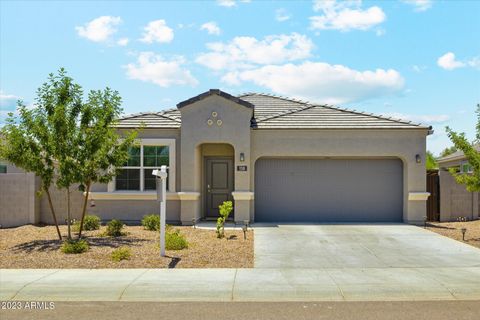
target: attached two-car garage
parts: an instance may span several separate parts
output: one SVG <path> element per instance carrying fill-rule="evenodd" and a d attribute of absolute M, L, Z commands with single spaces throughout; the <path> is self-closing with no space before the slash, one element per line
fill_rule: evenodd
<path fill-rule="evenodd" d="M 403 218 L 403 165 L 401 160 L 397 159 L 306 159 L 260 158 L 255 165 L 255 221 L 260 222 L 401 222 Z"/>

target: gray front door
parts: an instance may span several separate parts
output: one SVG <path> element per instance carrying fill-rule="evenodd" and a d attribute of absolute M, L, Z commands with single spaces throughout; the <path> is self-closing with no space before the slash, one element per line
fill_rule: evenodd
<path fill-rule="evenodd" d="M 264 222 L 401 222 L 403 213 L 403 166 L 401 160 L 397 159 L 283 159 L 266 158 L 257 160 L 255 168 L 255 221 Z"/>
<path fill-rule="evenodd" d="M 233 159 L 221 157 L 223 158 L 205 158 L 206 168 L 205 190 L 206 202 L 206 209 L 205 216 L 208 218 L 217 218 L 219 215 L 219 211 L 218 206 L 225 201 L 232 200 L 232 193 L 234 184 L 233 181 Z M 231 214 L 232 218 L 233 214 Z"/>

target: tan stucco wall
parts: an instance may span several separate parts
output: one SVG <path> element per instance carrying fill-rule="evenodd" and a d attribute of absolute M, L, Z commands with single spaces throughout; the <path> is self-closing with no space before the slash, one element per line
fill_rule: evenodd
<path fill-rule="evenodd" d="M 426 201 L 408 201 L 408 192 L 425 192 L 426 188 L 425 170 L 426 130 L 252 130 L 252 146 L 250 168 L 251 189 L 254 191 L 255 161 L 262 157 L 301 157 L 364 158 L 398 158 L 403 161 L 404 173 L 404 221 L 411 223 L 421 223 L 426 215 Z M 422 161 L 419 165 L 415 159 L 416 153 L 421 156 Z"/>
<path fill-rule="evenodd" d="M 198 193 L 202 193 L 202 171 L 203 163 L 202 144 L 228 144 L 232 146 L 234 151 L 234 167 L 241 164 L 248 164 L 250 160 L 250 121 L 252 117 L 252 109 L 248 108 L 216 95 L 212 95 L 204 99 L 180 108 L 182 118 L 181 145 L 181 191 Z M 181 218 L 184 223 L 191 223 L 192 218 L 200 218 L 202 214 L 202 201 L 201 197 L 197 200 L 182 201 Z M 250 187 L 250 180 L 248 172 L 240 172 L 235 170 L 234 179 L 234 191 L 248 191 Z M 243 220 L 249 216 L 248 209 L 235 211 L 235 219 Z M 241 163 L 239 158 L 242 151 L 245 156 L 245 162 Z M 207 123 L 208 119 L 212 119 L 213 123 L 210 127 Z M 212 112 L 217 112 L 217 118 L 212 117 Z M 222 125 L 216 125 L 220 118 Z"/>
<path fill-rule="evenodd" d="M 159 202 L 150 200 L 95 200 L 95 207 L 89 207 L 88 212 L 99 216 L 103 220 L 119 219 L 125 222 L 129 222 L 133 221 L 137 222 L 141 220 L 145 214 L 159 214 Z M 167 213 L 166 216 L 167 223 L 180 223 L 180 201 L 176 200 L 168 200 L 166 204 L 166 209 Z"/>

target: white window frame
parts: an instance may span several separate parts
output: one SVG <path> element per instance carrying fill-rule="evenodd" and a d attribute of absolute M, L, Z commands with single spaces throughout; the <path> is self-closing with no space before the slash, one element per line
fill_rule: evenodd
<path fill-rule="evenodd" d="M 129 167 L 127 166 L 122 168 L 129 169 L 140 169 L 140 190 L 116 190 L 116 181 L 115 177 L 110 183 L 109 181 L 107 188 L 108 192 L 135 192 L 139 193 L 148 192 L 155 192 L 155 190 L 144 190 L 144 169 L 149 169 L 144 167 L 143 162 L 143 146 L 167 146 L 169 149 L 169 165 L 168 192 L 176 192 L 176 187 L 175 183 L 176 179 L 176 156 L 175 139 L 156 139 L 145 138 L 141 139 L 137 139 L 138 146 L 140 147 L 140 167 Z"/>
<path fill-rule="evenodd" d="M 467 162 L 469 161 L 462 161 L 460 164 L 460 172 L 462 173 L 473 173 L 473 167 Z M 466 164 L 468 167 L 468 168 L 467 172 L 464 171 L 463 168 Z"/>

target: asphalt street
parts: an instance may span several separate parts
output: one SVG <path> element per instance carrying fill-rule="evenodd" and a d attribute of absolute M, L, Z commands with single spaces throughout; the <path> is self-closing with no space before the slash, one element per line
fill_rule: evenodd
<path fill-rule="evenodd" d="M 480 313 L 480 301 L 424 301 L 410 302 L 398 301 L 394 302 L 287 302 L 280 303 L 274 302 L 261 303 L 249 302 L 176 302 L 172 303 L 150 302 L 55 302 L 54 309 L 46 310 L 1 310 L 0 319 L 5 320 L 9 319 L 36 320 L 48 319 L 53 320 L 77 320 L 88 319 L 103 320 L 134 319 L 148 320 L 153 319 L 204 320 L 219 319 L 223 320 L 236 319 L 250 320 L 259 319 L 286 320 L 329 319 L 358 320 L 362 319 L 377 320 L 401 319 L 430 320 L 478 320 Z"/>

